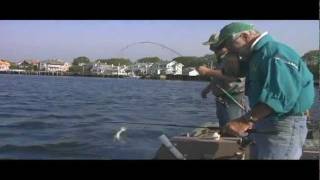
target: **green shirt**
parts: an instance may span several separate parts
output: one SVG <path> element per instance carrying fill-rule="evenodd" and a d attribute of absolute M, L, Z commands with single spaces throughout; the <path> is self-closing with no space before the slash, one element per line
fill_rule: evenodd
<path fill-rule="evenodd" d="M 248 64 L 246 88 L 247 94 L 249 98 L 250 106 L 252 108 L 259 102 L 265 103 L 274 110 L 275 116 L 280 117 L 291 114 L 304 112 L 312 106 L 315 98 L 313 76 L 307 67 L 306 64 L 294 50 L 284 44 L 274 41 L 270 35 L 264 35 L 252 48 L 252 55 L 248 60 L 249 64 Z"/>

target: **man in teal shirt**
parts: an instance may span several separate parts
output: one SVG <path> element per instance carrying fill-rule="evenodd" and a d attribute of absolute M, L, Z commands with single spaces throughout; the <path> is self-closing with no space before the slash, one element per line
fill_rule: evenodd
<path fill-rule="evenodd" d="M 307 135 L 306 118 L 305 112 L 312 106 L 315 97 L 314 90 L 313 76 L 307 67 L 305 63 L 295 51 L 286 45 L 276 41 L 266 32 L 262 34 L 256 30 L 253 25 L 242 23 L 232 23 L 221 29 L 218 43 L 226 47 L 230 52 L 239 54 L 245 61 L 241 66 L 246 78 L 246 93 L 249 98 L 249 103 L 252 110 L 244 116 L 232 120 L 225 126 L 225 131 L 234 135 L 239 135 L 253 127 L 258 131 L 252 135 L 255 143 L 252 147 L 252 158 L 261 159 L 299 159 L 302 154 L 302 149 Z"/>

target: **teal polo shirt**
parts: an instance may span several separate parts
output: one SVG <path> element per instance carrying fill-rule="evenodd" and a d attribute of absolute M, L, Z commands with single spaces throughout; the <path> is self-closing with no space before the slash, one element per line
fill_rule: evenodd
<path fill-rule="evenodd" d="M 313 76 L 303 59 L 292 49 L 286 45 L 276 41 L 269 35 L 264 35 L 252 48 L 252 54 L 248 60 L 246 75 L 247 76 L 246 89 L 251 108 L 255 106 L 258 102 L 265 103 L 274 110 L 276 117 L 283 117 L 292 114 L 301 113 L 311 108 L 315 98 Z"/>

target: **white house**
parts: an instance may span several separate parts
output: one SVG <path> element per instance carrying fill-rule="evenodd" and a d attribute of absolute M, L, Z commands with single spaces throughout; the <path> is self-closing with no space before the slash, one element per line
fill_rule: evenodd
<path fill-rule="evenodd" d="M 184 68 L 183 71 L 183 75 L 192 76 L 199 76 L 199 74 L 197 70 L 193 67 L 187 67 L 189 68 Z"/>
<path fill-rule="evenodd" d="M 181 75 L 182 75 L 182 69 L 184 65 L 180 63 L 178 63 L 175 61 L 171 61 L 170 63 L 166 64 L 166 74 Z"/>
<path fill-rule="evenodd" d="M 145 74 L 150 74 L 150 69 L 153 64 L 154 63 L 136 63 L 132 65 L 131 64 L 128 68 L 128 71 L 131 71 L 131 73 L 138 74 L 142 74 L 147 75 Z"/>
<path fill-rule="evenodd" d="M 99 63 L 95 63 L 92 68 L 91 71 L 91 72 L 99 74 L 110 75 L 119 75 L 126 76 L 128 75 L 127 70 L 128 70 L 128 66 L 125 65 L 121 66 L 114 66 L 112 63 L 111 65 Z"/>
<path fill-rule="evenodd" d="M 127 76 L 128 74 L 126 71 L 128 70 L 128 66 L 124 65 L 122 66 L 115 66 L 114 70 L 112 71 L 112 75 L 118 75 Z"/>
<path fill-rule="evenodd" d="M 104 74 L 104 72 L 110 69 L 112 69 L 113 66 L 105 64 L 97 63 L 93 64 L 93 65 L 91 69 L 91 72 L 99 74 Z"/>
<path fill-rule="evenodd" d="M 65 72 L 69 70 L 69 67 L 72 66 L 68 63 L 58 59 L 53 59 L 55 60 L 50 60 L 44 61 L 40 63 L 40 70 L 42 70 L 50 72 Z"/>
<path fill-rule="evenodd" d="M 166 63 L 154 63 L 150 68 L 148 74 L 152 75 L 156 75 L 165 74 L 165 68 L 166 70 L 165 66 L 166 68 Z"/>
<path fill-rule="evenodd" d="M 154 75 L 166 74 L 166 75 L 170 74 L 175 75 L 182 75 L 182 69 L 184 65 L 175 61 L 172 61 L 168 63 L 157 63 L 152 65 L 150 69 L 150 73 Z"/>

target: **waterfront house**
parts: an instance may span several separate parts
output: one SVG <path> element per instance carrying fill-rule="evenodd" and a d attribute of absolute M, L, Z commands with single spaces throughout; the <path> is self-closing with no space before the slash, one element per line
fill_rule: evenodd
<path fill-rule="evenodd" d="M 66 72 L 70 69 L 69 68 L 71 65 L 68 63 L 58 59 L 54 59 L 52 60 L 47 60 L 40 63 L 40 70 L 50 72 Z"/>
<path fill-rule="evenodd" d="M 128 75 L 127 71 L 128 67 L 126 65 L 120 66 L 119 65 L 117 66 L 113 65 L 112 63 L 110 67 L 110 65 L 106 66 L 105 67 L 103 73 L 105 75 L 117 75 L 126 76 Z"/>
<path fill-rule="evenodd" d="M 98 74 L 104 74 L 104 73 L 107 69 L 111 69 L 112 67 L 111 65 L 100 63 L 94 63 L 90 71 L 93 73 Z"/>
<path fill-rule="evenodd" d="M 22 61 L 21 61 L 17 63 L 17 67 L 18 69 L 22 69 L 29 70 L 34 69 L 34 67 L 40 68 L 39 67 L 40 61 L 38 60 L 24 60 Z"/>
<path fill-rule="evenodd" d="M 0 60 L 0 71 L 8 71 L 10 67 L 10 63 L 8 61 L 4 60 Z"/>
<path fill-rule="evenodd" d="M 133 74 L 138 75 L 145 75 L 150 74 L 150 69 L 153 64 L 154 63 L 135 63 L 131 65 L 128 68 L 128 72 L 130 72 L 133 76 Z"/>
<path fill-rule="evenodd" d="M 148 74 L 153 75 L 164 75 L 165 73 L 165 64 L 167 63 L 163 63 L 164 62 L 160 63 L 155 63 L 151 66 Z"/>
<path fill-rule="evenodd" d="M 128 66 L 124 65 L 122 66 L 116 66 L 116 71 L 113 71 L 113 75 L 115 75 L 128 76 L 127 69 L 128 71 Z"/>
<path fill-rule="evenodd" d="M 181 63 L 177 63 L 176 61 L 172 61 L 166 65 L 166 74 L 178 75 L 182 75 L 182 69 L 184 65 Z"/>
<path fill-rule="evenodd" d="M 125 65 L 121 66 L 114 66 L 113 64 L 109 65 L 105 63 L 94 63 L 91 69 L 92 74 L 93 73 L 107 75 L 117 75 L 126 76 L 128 75 L 127 70 L 128 72 L 128 66 Z"/>
<path fill-rule="evenodd" d="M 182 69 L 184 65 L 175 61 L 170 61 L 172 62 L 166 62 L 156 63 L 152 65 L 150 69 L 150 73 L 153 75 L 165 75 L 163 74 L 170 75 L 182 75 Z"/>
<path fill-rule="evenodd" d="M 30 67 L 31 65 L 28 61 L 24 60 L 22 61 L 21 61 L 17 63 L 17 67 L 20 69 L 26 69 Z"/>
<path fill-rule="evenodd" d="M 191 67 L 187 67 L 189 68 L 184 68 L 183 71 L 183 75 L 190 76 L 199 76 L 199 74 L 197 70 L 195 69 L 197 68 Z"/>

